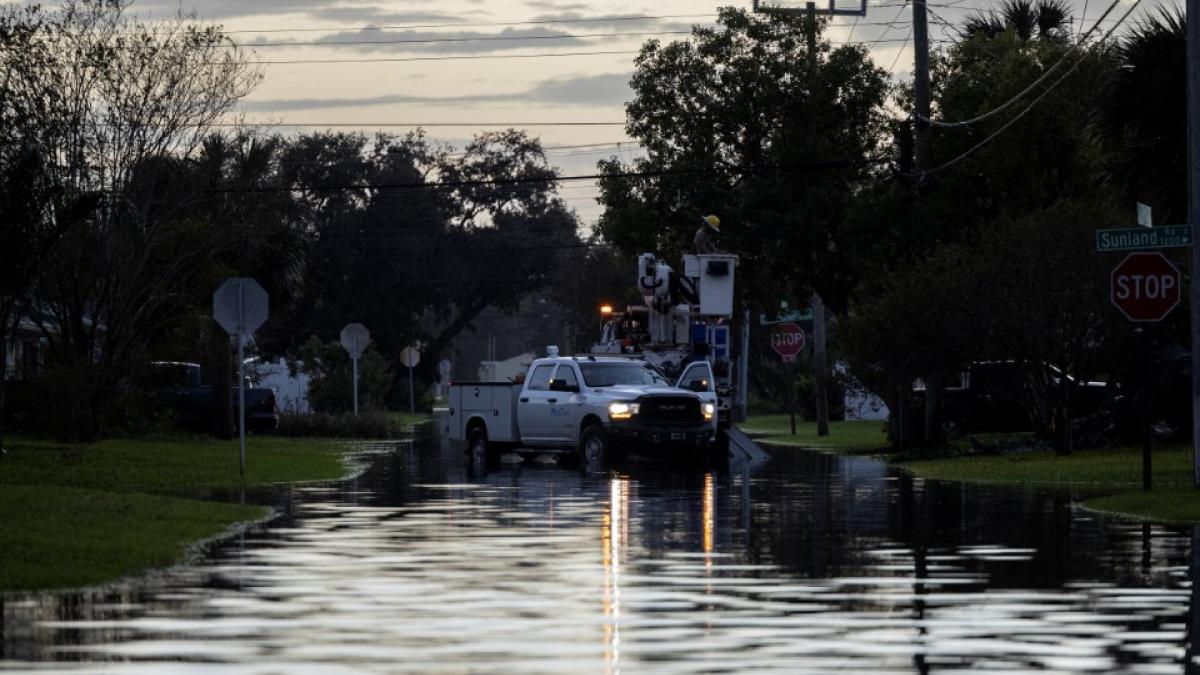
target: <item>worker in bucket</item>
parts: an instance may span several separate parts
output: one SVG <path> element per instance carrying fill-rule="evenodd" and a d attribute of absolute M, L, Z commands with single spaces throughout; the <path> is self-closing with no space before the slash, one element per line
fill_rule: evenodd
<path fill-rule="evenodd" d="M 694 236 L 693 245 L 693 254 L 709 254 L 718 252 L 713 240 L 720 234 L 720 219 L 715 215 L 708 215 L 701 218 L 701 225 Z"/>

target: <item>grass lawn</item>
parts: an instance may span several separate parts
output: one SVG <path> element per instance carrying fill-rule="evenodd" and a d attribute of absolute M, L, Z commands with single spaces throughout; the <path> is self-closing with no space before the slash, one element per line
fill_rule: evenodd
<path fill-rule="evenodd" d="M 0 486 L 18 485 L 55 486 L 97 489 L 116 492 L 170 492 L 240 486 L 238 442 L 217 440 L 177 441 L 108 440 L 92 445 L 66 445 L 49 441 L 8 438 L 6 446 L 10 453 L 0 464 Z M 340 446 L 328 441 L 274 437 L 249 437 L 247 441 L 247 485 L 270 483 L 337 479 L 345 473 Z"/>
<path fill-rule="evenodd" d="M 888 448 L 883 421 L 834 421 L 830 423 L 829 436 L 818 437 L 815 422 L 797 420 L 797 434 L 791 435 L 789 414 L 772 415 L 753 415 L 745 422 L 737 425 L 741 430 L 761 441 L 776 444 L 842 452 L 873 452 Z"/>
<path fill-rule="evenodd" d="M 84 586 L 112 580 L 149 568 L 169 566 L 180 559 L 188 545 L 221 533 L 233 523 L 261 518 L 270 512 L 266 507 L 201 501 L 137 493 L 118 493 L 53 486 L 5 485 L 0 493 L 0 591 L 29 590 Z"/>
<path fill-rule="evenodd" d="M 223 532 L 234 523 L 260 518 L 270 511 L 266 508 L 167 496 L 214 488 L 237 488 L 243 484 L 238 471 L 238 445 L 236 441 L 167 441 L 109 440 L 93 445 L 72 445 L 10 437 L 5 438 L 9 453 L 0 464 L 0 591 L 33 590 L 71 587 L 102 582 L 180 561 L 190 544 Z M 315 440 L 251 437 L 247 443 L 247 485 L 337 479 L 346 473 L 342 446 Z"/>
<path fill-rule="evenodd" d="M 1137 447 L 1077 451 L 1069 456 L 1061 456 L 1047 450 L 996 456 L 980 456 L 905 462 L 899 465 L 915 474 L 926 478 L 975 482 L 1032 484 L 1050 486 L 1069 486 L 1093 487 L 1109 494 L 1084 501 L 1086 507 L 1157 521 L 1188 522 L 1200 521 L 1200 492 L 1192 489 L 1192 449 L 1186 446 L 1168 446 L 1155 449 L 1152 461 L 1153 491 L 1147 495 L 1141 492 L 1141 450 Z"/>
<path fill-rule="evenodd" d="M 411 428 L 412 426 L 431 421 L 432 417 L 431 413 L 418 413 L 412 414 L 401 412 L 391 412 L 392 419 L 405 427 Z"/>

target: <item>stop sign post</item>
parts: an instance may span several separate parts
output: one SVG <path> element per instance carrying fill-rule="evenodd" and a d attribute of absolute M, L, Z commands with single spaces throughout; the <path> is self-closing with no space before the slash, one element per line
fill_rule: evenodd
<path fill-rule="evenodd" d="M 350 323 L 343 328 L 340 334 L 340 343 L 351 357 L 353 370 L 353 413 L 358 416 L 358 362 L 370 341 L 369 331 L 362 323 Z"/>
<path fill-rule="evenodd" d="M 778 323 L 772 330 L 770 336 L 771 347 L 782 359 L 786 363 L 793 364 L 789 370 L 788 387 L 788 404 L 791 432 L 792 436 L 796 436 L 796 405 L 794 388 L 796 356 L 805 348 L 806 338 L 804 331 L 795 322 Z"/>
<path fill-rule="evenodd" d="M 213 317 L 226 332 L 237 337 L 238 342 L 239 396 L 239 414 L 240 474 L 244 479 L 245 473 L 245 378 L 244 345 L 248 337 L 265 322 L 269 314 L 269 300 L 267 292 L 252 278 L 233 277 L 228 279 L 218 288 L 213 297 Z"/>
<path fill-rule="evenodd" d="M 408 368 L 409 373 L 410 405 L 410 414 L 415 414 L 415 406 L 413 376 L 413 369 L 420 361 L 420 350 L 415 346 L 407 346 L 401 351 L 400 360 L 403 365 Z"/>
<path fill-rule="evenodd" d="M 772 331 L 770 336 L 772 349 L 787 363 L 795 362 L 797 355 L 805 348 L 806 338 L 804 331 L 795 323 L 788 322 L 777 325 Z"/>
<path fill-rule="evenodd" d="M 1128 255 L 1114 268 L 1111 278 L 1111 301 L 1131 321 L 1141 323 L 1158 323 L 1181 302 L 1181 276 L 1179 271 L 1163 254 L 1156 252 L 1135 252 Z M 1151 349 L 1145 328 L 1139 327 L 1135 331 L 1139 336 L 1142 355 L 1141 410 L 1143 438 L 1143 490 L 1151 490 L 1151 454 L 1152 438 L 1148 397 L 1149 374 L 1151 370 Z"/>
<path fill-rule="evenodd" d="M 1130 320 L 1136 322 L 1159 322 L 1181 302 L 1181 278 L 1179 270 L 1162 254 L 1157 252 L 1135 252 L 1128 255 L 1113 270 L 1111 278 L 1111 301 Z"/>

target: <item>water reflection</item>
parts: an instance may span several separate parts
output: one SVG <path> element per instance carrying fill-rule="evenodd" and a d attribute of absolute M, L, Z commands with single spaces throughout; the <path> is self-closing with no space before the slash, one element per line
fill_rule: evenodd
<path fill-rule="evenodd" d="M 458 451 L 434 434 L 374 457 L 371 470 L 344 486 L 295 488 L 285 519 L 226 544 L 201 563 L 120 588 L 91 592 L 4 599 L 0 667 L 153 672 L 180 670 L 235 672 L 408 671 L 492 672 L 857 671 L 940 672 L 970 667 L 998 670 L 1183 672 L 1192 655 L 1186 638 L 1198 630 L 1189 569 L 1200 566 L 1193 531 L 1104 520 L 1075 508 L 1070 495 L 909 480 L 870 460 L 788 452 L 763 467 L 735 466 L 726 471 L 678 471 L 653 463 L 631 464 L 610 475 L 587 475 L 549 463 L 508 464 L 487 474 L 468 471 Z"/>

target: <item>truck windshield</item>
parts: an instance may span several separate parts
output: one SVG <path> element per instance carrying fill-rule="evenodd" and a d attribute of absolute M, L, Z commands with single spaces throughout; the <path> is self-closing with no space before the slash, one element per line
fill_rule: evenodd
<path fill-rule="evenodd" d="M 583 379 L 588 387 L 601 387 L 617 385 L 658 385 L 669 386 L 667 380 L 663 377 L 648 364 L 628 363 L 580 363 Z"/>

